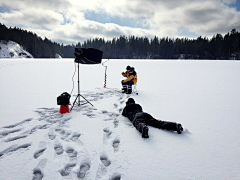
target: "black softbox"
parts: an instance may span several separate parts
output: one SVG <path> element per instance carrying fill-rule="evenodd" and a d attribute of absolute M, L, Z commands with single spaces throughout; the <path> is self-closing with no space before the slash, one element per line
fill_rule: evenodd
<path fill-rule="evenodd" d="M 74 52 L 75 58 L 75 63 L 88 64 L 100 64 L 102 60 L 102 58 L 103 52 L 100 50 L 92 48 L 75 48 L 75 54 Z"/>

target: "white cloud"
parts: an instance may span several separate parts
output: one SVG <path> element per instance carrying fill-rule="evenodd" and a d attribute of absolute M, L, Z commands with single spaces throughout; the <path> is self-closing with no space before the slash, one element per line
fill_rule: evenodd
<path fill-rule="evenodd" d="M 30 30 L 42 35 L 42 38 L 47 37 L 50 39 L 56 39 L 60 42 L 70 43 L 72 42 L 77 43 L 78 41 L 82 42 L 87 39 L 92 39 L 97 37 L 102 38 L 102 36 L 106 40 L 110 40 L 114 37 L 119 37 L 120 35 L 124 35 L 128 36 L 129 35 L 144 36 L 153 37 L 156 33 L 146 30 L 138 28 L 123 27 L 116 24 L 112 24 L 110 23 L 102 24 L 97 22 L 91 21 L 87 21 L 86 19 L 86 21 L 79 23 L 69 24 L 60 26 L 56 28 L 51 31 L 46 30 L 30 29 Z"/>
<path fill-rule="evenodd" d="M 206 35 L 210 33 L 224 33 L 231 30 L 232 28 L 240 26 L 240 21 L 236 19 L 240 19 L 240 12 L 236 11 L 234 8 L 230 8 L 222 3 L 218 1 L 194 1 L 188 3 L 183 6 L 177 6 L 172 9 L 163 9 L 167 7 L 166 6 L 162 8 L 154 14 L 153 18 L 149 19 L 148 21 L 150 25 L 151 29 L 155 29 L 155 30 L 159 28 L 161 33 L 169 36 L 174 35 L 178 35 L 178 33 L 181 28 L 188 29 L 189 32 L 193 32 L 200 35 Z"/>
<path fill-rule="evenodd" d="M 86 1 L 80 0 L 33 0 L 16 0 L 6 1 L 0 0 L 0 7 L 4 5 L 12 9 L 10 12 L 0 13 L 0 22 L 10 26 L 19 26 L 31 30 L 44 37 L 54 40 L 60 40 L 63 42 L 74 43 L 96 37 L 102 37 L 109 39 L 123 35 L 129 35 L 153 37 L 155 35 L 162 37 L 178 37 L 183 29 L 198 35 L 212 35 L 218 33 L 225 33 L 229 31 L 233 28 L 240 28 L 240 12 L 235 9 L 228 6 L 237 2 L 234 0 L 169 0 L 133 0 L 129 1 L 125 0 L 118 1 L 108 0 L 90 0 Z M 97 15 L 103 13 L 110 17 L 116 17 L 124 19 L 131 18 L 131 22 L 142 25 L 141 27 L 147 27 L 147 29 L 129 27 L 122 25 L 118 25 L 117 22 L 107 23 L 102 23 L 85 19 L 85 12 L 95 12 Z"/>

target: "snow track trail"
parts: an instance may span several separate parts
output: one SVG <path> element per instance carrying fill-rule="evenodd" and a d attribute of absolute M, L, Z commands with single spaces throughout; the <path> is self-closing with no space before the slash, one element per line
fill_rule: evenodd
<path fill-rule="evenodd" d="M 88 104 L 74 107 L 71 113 L 64 114 L 60 114 L 58 109 L 52 108 L 40 108 L 36 110 L 37 118 L 30 118 L 23 120 L 18 123 L 6 126 L 0 128 L 0 142 L 5 149 L 1 148 L 0 155 L 1 161 L 10 156 L 24 153 L 29 155 L 27 164 L 30 168 L 28 171 L 28 180 L 30 171 L 33 180 L 49 179 L 54 178 L 58 179 L 61 177 L 65 179 L 90 179 L 103 180 L 107 179 L 114 180 L 121 179 L 124 175 L 123 170 L 126 166 L 122 164 L 122 161 L 127 162 L 127 157 L 122 156 L 123 149 L 121 149 L 121 133 L 119 128 L 121 125 L 120 121 L 122 117 L 121 114 L 125 102 L 129 95 L 123 94 L 114 89 L 108 89 L 96 89 L 96 92 L 88 92 L 84 93 L 84 97 L 94 104 L 94 108 Z M 54 166 L 55 172 L 49 172 L 47 166 Z M 108 98 L 108 102 L 112 102 L 112 104 L 105 104 L 104 100 Z M 92 140 L 92 136 L 98 136 L 97 141 Z M 31 164 L 35 164 L 35 166 L 30 167 Z"/>

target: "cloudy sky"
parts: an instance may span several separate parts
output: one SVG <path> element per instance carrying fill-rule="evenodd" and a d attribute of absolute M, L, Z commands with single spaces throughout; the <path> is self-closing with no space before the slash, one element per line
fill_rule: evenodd
<path fill-rule="evenodd" d="M 129 36 L 129 35 L 142 36 L 151 38 L 155 36 L 162 37 L 168 37 L 172 38 L 181 37 L 196 38 L 200 36 L 206 36 L 211 37 L 217 33 L 225 34 L 235 28 L 240 32 L 240 0 L 0 0 L 0 23 L 4 24 L 9 27 L 18 27 L 29 30 L 44 38 L 45 37 L 59 43 L 70 44 L 84 41 L 91 38 L 92 39 L 96 37 L 108 39 L 122 35 Z"/>

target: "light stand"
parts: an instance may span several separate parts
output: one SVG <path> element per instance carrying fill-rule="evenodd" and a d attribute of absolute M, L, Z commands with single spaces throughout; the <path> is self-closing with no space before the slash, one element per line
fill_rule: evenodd
<path fill-rule="evenodd" d="M 92 48 L 75 48 L 75 54 L 74 52 L 75 58 L 75 63 L 78 63 L 78 94 L 72 106 L 70 111 L 72 110 L 78 98 L 78 106 L 83 105 L 88 103 L 92 105 L 93 106 L 87 99 L 80 94 L 80 88 L 79 67 L 79 63 L 84 64 L 100 64 L 102 60 L 102 56 L 103 52 L 100 50 Z M 80 104 L 80 95 L 86 102 L 84 104 Z"/>
<path fill-rule="evenodd" d="M 79 70 L 79 62 L 78 65 L 78 93 L 77 97 L 76 97 L 74 102 L 70 110 L 70 112 L 73 108 L 78 98 L 78 104 L 77 102 L 78 106 L 87 104 L 88 103 L 92 105 L 93 106 L 87 99 L 80 94 L 80 85 Z M 88 101 L 82 104 L 80 104 L 80 95 L 83 99 L 84 98 L 85 101 Z"/>

